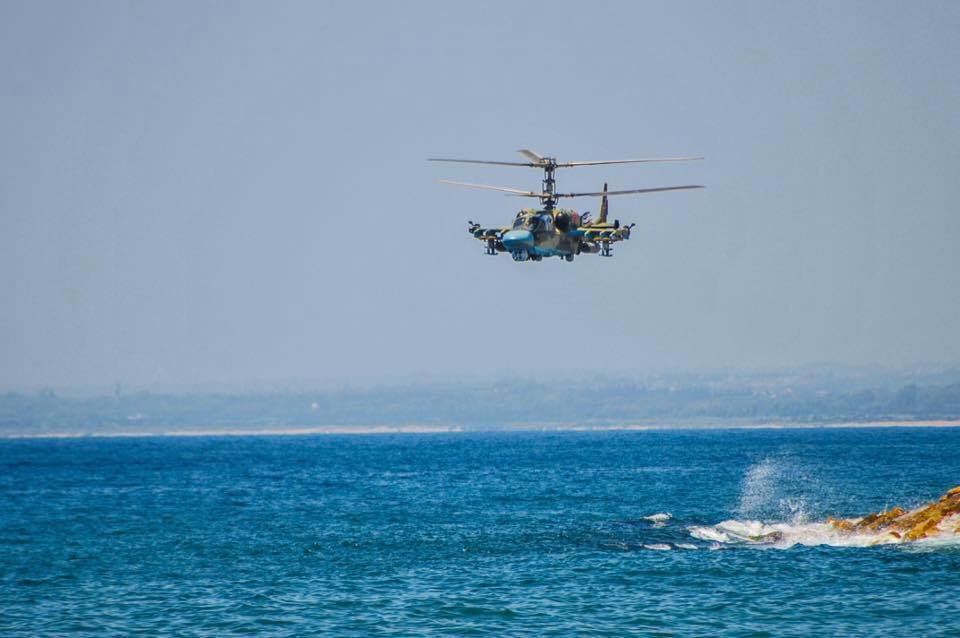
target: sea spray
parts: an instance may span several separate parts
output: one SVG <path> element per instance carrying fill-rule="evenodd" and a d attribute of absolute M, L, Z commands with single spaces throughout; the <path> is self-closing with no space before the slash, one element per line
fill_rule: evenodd
<path fill-rule="evenodd" d="M 960 485 L 947 492 L 936 502 L 908 511 L 896 508 L 854 519 L 838 519 L 828 518 L 823 522 L 809 523 L 798 522 L 766 523 L 755 520 L 726 520 L 714 525 L 688 527 L 689 534 L 697 539 L 727 545 L 742 545 L 785 548 L 801 545 L 809 546 L 824 545 L 842 547 L 862 547 L 910 543 L 928 544 L 939 547 L 960 545 Z"/>

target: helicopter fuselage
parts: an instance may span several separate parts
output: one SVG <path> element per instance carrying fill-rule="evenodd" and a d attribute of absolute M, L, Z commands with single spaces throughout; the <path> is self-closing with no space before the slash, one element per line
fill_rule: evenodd
<path fill-rule="evenodd" d="M 509 252 L 515 261 L 539 261 L 544 257 L 559 257 L 571 262 L 575 255 L 583 253 L 599 253 L 604 256 L 612 256 L 611 243 L 629 238 L 631 228 L 621 227 L 619 223 L 591 222 L 573 210 L 563 209 L 524 209 L 518 212 L 510 228 L 485 228 L 471 222 L 469 232 L 476 238 L 486 242 L 486 254 L 495 255 L 501 252 Z"/>

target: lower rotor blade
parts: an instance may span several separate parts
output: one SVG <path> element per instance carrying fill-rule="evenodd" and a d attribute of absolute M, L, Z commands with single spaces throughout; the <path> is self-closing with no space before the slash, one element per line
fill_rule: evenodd
<path fill-rule="evenodd" d="M 438 180 L 438 182 L 446 184 L 473 188 L 497 191 L 519 196 L 540 198 L 543 194 L 530 191 L 526 191 L 518 189 L 503 187 L 499 187 L 487 185 L 461 182 L 448 180 Z"/>
<path fill-rule="evenodd" d="M 579 193 L 559 193 L 554 196 L 560 198 L 592 196 L 621 195 L 683 190 L 705 188 L 701 185 L 685 185 L 681 186 L 676 186 L 613 191 L 606 191 Z"/>
<path fill-rule="evenodd" d="M 480 164 L 501 165 L 510 166 L 533 167 L 537 165 L 527 162 L 486 161 L 463 159 L 443 158 L 428 158 L 427 161 L 436 162 L 448 162 L 463 163 Z"/>

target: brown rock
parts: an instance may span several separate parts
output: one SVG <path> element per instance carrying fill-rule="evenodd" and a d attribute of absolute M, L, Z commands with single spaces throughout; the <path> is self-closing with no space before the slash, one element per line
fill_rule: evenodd
<path fill-rule="evenodd" d="M 773 542 L 778 542 L 784 539 L 783 533 L 779 531 L 775 531 L 760 536 L 755 539 L 759 542 L 764 542 L 768 543 Z"/>
<path fill-rule="evenodd" d="M 907 540 L 918 540 L 927 537 L 937 526 L 940 520 L 936 518 L 929 518 L 918 524 L 909 531 L 906 536 Z"/>
<path fill-rule="evenodd" d="M 906 513 L 901 507 L 895 507 L 888 511 L 876 514 L 872 514 L 866 517 L 856 525 L 856 529 L 861 529 L 878 530 L 890 526 L 895 523 L 897 519 Z"/>
<path fill-rule="evenodd" d="M 841 532 L 850 533 L 861 531 L 873 531 L 886 530 L 896 538 L 903 538 L 910 541 L 919 540 L 937 532 L 941 523 L 948 517 L 960 513 L 960 485 L 946 492 L 938 501 L 906 513 L 901 507 L 895 507 L 885 512 L 869 514 L 858 520 L 836 519 L 828 518 L 827 522 Z M 953 531 L 960 534 L 960 526 Z"/>
<path fill-rule="evenodd" d="M 854 527 L 854 523 L 852 521 L 844 519 L 835 519 L 831 517 L 827 519 L 827 522 L 835 528 L 841 531 L 845 532 L 849 532 L 853 531 Z"/>

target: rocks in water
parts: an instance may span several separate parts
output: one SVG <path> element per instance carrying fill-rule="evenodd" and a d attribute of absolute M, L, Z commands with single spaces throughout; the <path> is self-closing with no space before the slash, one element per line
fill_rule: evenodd
<path fill-rule="evenodd" d="M 783 541 L 785 537 L 784 533 L 781 531 L 774 531 L 755 538 L 756 542 L 769 543 L 777 543 Z"/>
<path fill-rule="evenodd" d="M 867 515 L 859 519 L 838 519 L 830 518 L 826 521 L 839 531 L 847 534 L 868 533 L 887 533 L 897 539 L 915 541 L 946 532 L 955 534 L 960 532 L 960 485 L 946 492 L 937 502 L 909 511 L 896 507 L 886 511 Z M 946 521 L 947 527 L 942 526 Z"/>
<path fill-rule="evenodd" d="M 829 516 L 826 522 L 831 525 L 835 528 L 841 531 L 846 532 L 853 532 L 855 523 L 854 521 L 847 519 L 835 519 Z"/>

